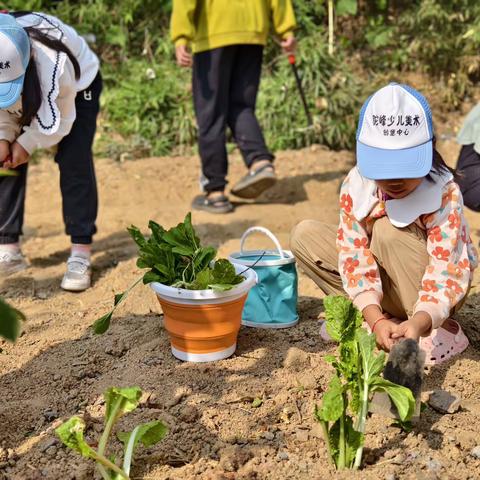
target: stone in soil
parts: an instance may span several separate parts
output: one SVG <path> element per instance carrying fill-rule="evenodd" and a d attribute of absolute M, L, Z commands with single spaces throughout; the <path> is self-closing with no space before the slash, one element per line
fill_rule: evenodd
<path fill-rule="evenodd" d="M 306 367 L 310 366 L 310 359 L 308 354 L 302 350 L 295 347 L 291 347 L 288 351 L 287 355 L 284 361 L 284 367 L 293 370 L 300 370 Z"/>
<path fill-rule="evenodd" d="M 428 403 L 432 408 L 441 413 L 447 414 L 452 414 L 458 411 L 462 400 L 460 395 L 454 392 L 450 392 L 443 390 L 436 390 L 431 393 L 429 398 Z"/>
<path fill-rule="evenodd" d="M 475 458 L 478 459 L 480 459 L 480 445 L 478 445 L 471 450 L 470 455 Z"/>
<path fill-rule="evenodd" d="M 219 467 L 228 472 L 235 472 L 252 458 L 251 452 L 243 448 L 239 447 L 226 447 L 221 453 L 220 458 Z"/>

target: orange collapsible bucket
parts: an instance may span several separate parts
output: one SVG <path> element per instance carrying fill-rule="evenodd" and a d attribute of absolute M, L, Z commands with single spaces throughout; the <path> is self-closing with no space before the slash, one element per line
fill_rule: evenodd
<path fill-rule="evenodd" d="M 183 361 L 200 362 L 216 361 L 227 358 L 233 354 L 236 349 L 238 332 L 240 328 L 243 308 L 249 291 L 257 282 L 257 276 L 255 272 L 240 265 L 234 265 L 238 273 L 242 273 L 245 279 L 242 283 L 227 291 L 221 292 L 210 290 L 188 290 L 175 288 L 152 282 L 151 287 L 155 292 L 164 313 L 164 325 L 170 337 L 172 353 L 175 357 Z"/>

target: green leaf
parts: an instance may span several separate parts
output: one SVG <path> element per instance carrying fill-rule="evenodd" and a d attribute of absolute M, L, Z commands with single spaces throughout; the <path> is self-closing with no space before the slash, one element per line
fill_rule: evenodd
<path fill-rule="evenodd" d="M 352 467 L 355 459 L 358 448 L 362 446 L 364 442 L 364 434 L 361 433 L 355 430 L 352 419 L 351 417 L 346 417 L 345 422 L 345 434 L 346 440 L 345 461 L 347 466 Z"/>
<path fill-rule="evenodd" d="M 113 414 L 117 418 L 124 414 L 132 411 L 137 408 L 142 392 L 139 387 L 120 388 L 112 387 L 107 390 L 104 394 L 106 405 L 106 421 L 107 423 Z"/>
<path fill-rule="evenodd" d="M 327 296 L 324 300 L 325 314 L 327 325 L 327 331 L 334 341 L 343 342 L 354 339 L 356 329 L 362 325 L 363 318 L 360 312 L 358 311 L 350 300 L 343 296 Z"/>
<path fill-rule="evenodd" d="M 21 327 L 21 321 L 25 320 L 24 314 L 9 305 L 0 298 L 0 336 L 12 342 L 16 341 L 20 333 Z"/>
<path fill-rule="evenodd" d="M 148 226 L 151 231 L 152 231 L 152 235 L 155 241 L 159 243 L 163 243 L 163 235 L 165 234 L 166 230 L 161 226 L 159 224 L 152 220 L 150 220 Z"/>
<path fill-rule="evenodd" d="M 330 382 L 329 388 L 325 393 L 323 397 L 322 405 L 318 413 L 318 419 L 329 422 L 334 422 L 340 418 L 344 414 L 345 408 L 345 404 L 343 394 L 343 386 L 339 377 L 335 375 Z"/>
<path fill-rule="evenodd" d="M 147 242 L 144 236 L 141 232 L 136 226 L 133 225 L 127 229 L 130 235 L 138 246 L 141 248 L 146 245 Z"/>
<path fill-rule="evenodd" d="M 178 224 L 177 226 L 172 228 L 163 234 L 163 240 L 172 246 L 172 252 L 189 257 L 193 256 L 197 250 L 200 244 L 199 238 L 196 235 L 191 222 L 191 213 L 188 213 L 183 223 Z"/>
<path fill-rule="evenodd" d="M 338 0 L 336 6 L 336 13 L 338 16 L 349 15 L 356 15 L 357 11 L 358 4 L 357 0 Z"/>
<path fill-rule="evenodd" d="M 69 419 L 69 420 L 58 427 L 55 431 L 60 440 L 68 447 L 79 453 L 83 456 L 89 458 L 94 458 L 94 450 L 88 445 L 84 439 L 85 423 L 81 418 L 74 416 Z"/>
<path fill-rule="evenodd" d="M 103 334 L 109 329 L 111 321 L 113 314 L 113 310 L 112 310 L 95 321 L 92 327 L 95 334 Z"/>
<path fill-rule="evenodd" d="M 146 272 L 143 277 L 143 284 L 149 284 L 153 282 L 158 282 L 163 283 L 162 280 L 163 276 L 159 275 L 153 271 L 148 271 L 150 272 Z"/>
<path fill-rule="evenodd" d="M 393 383 L 378 376 L 371 384 L 371 392 L 378 391 L 387 393 L 397 409 L 401 422 L 409 421 L 412 417 L 415 409 L 415 400 L 411 390 L 406 387 L 399 385 Z"/>
<path fill-rule="evenodd" d="M 235 268 L 229 260 L 225 259 L 220 259 L 215 262 L 213 270 L 212 284 L 221 285 L 229 285 L 233 286 L 240 283 L 244 281 L 244 277 L 236 274 Z"/>
<path fill-rule="evenodd" d="M 137 427 L 135 437 L 133 449 L 141 442 L 146 448 L 154 445 L 163 439 L 168 434 L 168 428 L 160 421 L 152 421 Z M 125 449 L 133 432 L 121 432 L 117 436 L 124 444 Z"/>
<path fill-rule="evenodd" d="M 1 168 L 0 169 L 0 177 L 10 177 L 19 176 L 20 174 L 18 171 L 9 169 Z"/>
<path fill-rule="evenodd" d="M 375 334 L 370 334 L 364 329 L 362 328 L 357 330 L 356 336 L 362 358 L 363 366 L 363 374 L 369 384 L 369 379 L 372 379 L 380 375 L 384 368 L 385 362 L 385 352 L 381 352 L 375 356 L 376 343 Z"/>
<path fill-rule="evenodd" d="M 254 408 L 256 408 L 260 407 L 263 403 L 263 399 L 256 397 L 252 402 L 251 406 Z"/>

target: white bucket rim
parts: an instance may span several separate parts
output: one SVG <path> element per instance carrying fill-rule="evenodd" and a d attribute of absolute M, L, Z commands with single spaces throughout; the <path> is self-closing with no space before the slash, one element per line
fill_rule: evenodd
<path fill-rule="evenodd" d="M 227 301 L 242 297 L 245 294 L 254 286 L 258 283 L 258 277 L 255 271 L 249 268 L 246 270 L 245 265 L 234 262 L 232 262 L 235 268 L 237 274 L 242 274 L 246 280 L 235 286 L 230 290 L 223 292 L 215 291 L 210 289 L 200 290 L 190 290 L 168 286 L 157 282 L 153 282 L 149 285 L 155 293 L 160 297 L 175 303 L 180 303 L 185 300 L 189 303 L 197 301 L 201 302 L 207 300 L 218 300 L 214 303 L 221 303 L 221 298 Z"/>
<path fill-rule="evenodd" d="M 288 250 L 282 250 L 285 257 L 274 260 L 262 260 L 258 261 L 252 260 L 245 260 L 241 257 L 251 256 L 270 255 L 274 255 L 280 257 L 278 250 L 250 250 L 252 251 L 234 252 L 229 256 L 229 260 L 233 263 L 241 264 L 242 265 L 251 267 L 255 266 L 264 266 L 268 267 L 273 266 L 279 266 L 283 265 L 292 264 L 296 262 L 295 258 L 292 252 Z"/>

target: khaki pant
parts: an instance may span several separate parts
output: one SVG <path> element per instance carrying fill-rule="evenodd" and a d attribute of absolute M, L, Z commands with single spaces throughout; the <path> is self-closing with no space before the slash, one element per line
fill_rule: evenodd
<path fill-rule="evenodd" d="M 426 246 L 427 238 L 426 232 L 414 224 L 402 229 L 393 226 L 387 217 L 383 217 L 374 223 L 370 245 L 370 249 L 379 267 L 383 291 L 382 309 L 398 319 L 405 319 L 412 315 L 414 305 L 417 301 L 425 270 L 429 262 L 429 257 Z M 312 220 L 305 220 L 296 226 L 292 232 L 291 239 L 291 249 L 295 256 L 299 265 L 315 282 L 325 294 L 345 294 L 338 268 L 338 256 L 336 246 L 337 227 Z"/>

